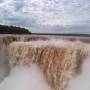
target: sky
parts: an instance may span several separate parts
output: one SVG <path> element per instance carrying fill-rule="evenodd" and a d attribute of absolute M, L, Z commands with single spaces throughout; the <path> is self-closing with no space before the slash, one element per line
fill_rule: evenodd
<path fill-rule="evenodd" d="M 73 26 L 90 26 L 90 0 L 0 0 L 0 24 L 12 25 L 24 27 L 28 28 L 33 27 L 38 27 L 47 26 L 54 27 L 58 26 L 62 27 Z"/>

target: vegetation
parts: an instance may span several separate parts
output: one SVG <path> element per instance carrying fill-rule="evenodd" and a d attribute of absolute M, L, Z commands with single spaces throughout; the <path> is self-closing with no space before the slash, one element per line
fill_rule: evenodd
<path fill-rule="evenodd" d="M 31 34 L 31 32 L 27 29 L 14 26 L 1 25 L 0 26 L 0 34 Z"/>

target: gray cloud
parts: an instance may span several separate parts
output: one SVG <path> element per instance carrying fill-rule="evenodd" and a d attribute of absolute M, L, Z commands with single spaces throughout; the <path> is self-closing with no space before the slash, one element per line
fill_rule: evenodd
<path fill-rule="evenodd" d="M 90 19 L 90 0 L 60 0 L 62 1 L 58 0 L 0 0 L 0 23 L 5 24 L 21 26 L 26 27 L 34 27 L 40 25 L 38 26 L 44 25 L 48 25 L 52 26 L 57 25 L 64 26 L 80 24 L 90 25 L 90 22 L 88 22 Z"/>
<path fill-rule="evenodd" d="M 13 0 L 11 4 L 14 8 L 14 10 L 15 12 L 20 11 L 21 13 L 23 6 L 24 8 L 24 0 L 14 0 L 14 2 Z"/>
<path fill-rule="evenodd" d="M 0 0 L 0 3 L 3 3 L 3 0 Z"/>

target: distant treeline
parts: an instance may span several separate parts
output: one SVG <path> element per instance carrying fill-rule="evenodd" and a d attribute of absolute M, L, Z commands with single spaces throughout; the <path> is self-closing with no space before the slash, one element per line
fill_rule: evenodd
<path fill-rule="evenodd" d="M 1 25 L 0 26 L 0 34 L 31 34 L 31 32 L 27 29 L 19 27 L 13 26 Z"/>

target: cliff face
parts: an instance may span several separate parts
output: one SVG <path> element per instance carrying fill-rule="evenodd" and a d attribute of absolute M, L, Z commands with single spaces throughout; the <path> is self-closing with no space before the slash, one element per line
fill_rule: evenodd
<path fill-rule="evenodd" d="M 89 57 L 90 53 L 90 45 L 89 43 L 85 43 L 85 39 L 82 43 L 82 40 L 72 39 L 69 38 L 69 39 L 61 37 L 57 37 L 41 36 L 6 36 L 4 37 L 0 37 L 0 54 L 2 58 L 0 58 L 0 61 L 1 65 L 5 65 L 6 66 L 5 71 L 7 71 L 15 67 L 15 66 L 22 65 L 28 65 L 28 66 L 32 64 L 37 64 L 42 71 L 43 73 L 43 75 L 50 87 L 55 90 L 67 90 L 66 88 L 68 87 L 69 83 L 74 76 L 79 76 L 82 71 L 82 65 L 85 59 L 85 58 Z M 5 74 L 5 76 L 9 73 Z M 6 63 L 3 63 L 4 62 Z"/>

